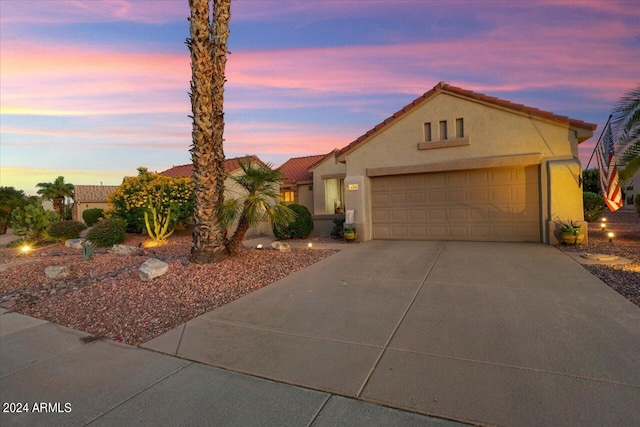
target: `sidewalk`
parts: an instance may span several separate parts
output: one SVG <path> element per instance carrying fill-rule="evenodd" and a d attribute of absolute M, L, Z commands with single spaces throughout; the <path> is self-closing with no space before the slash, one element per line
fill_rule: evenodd
<path fill-rule="evenodd" d="M 337 425 L 434 426 L 452 426 L 460 424 L 376 405 L 321 392 L 236 373 L 139 348 L 109 341 L 83 343 L 82 339 L 91 335 L 19 314 L 0 309 L 0 399 L 8 412 L 0 412 L 0 426 L 114 426 L 118 425 L 249 426 L 332 426 Z M 29 412 L 16 413 L 27 404 Z"/>

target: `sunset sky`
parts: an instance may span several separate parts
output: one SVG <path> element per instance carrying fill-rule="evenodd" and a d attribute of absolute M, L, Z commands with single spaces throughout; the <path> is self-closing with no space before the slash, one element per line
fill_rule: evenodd
<path fill-rule="evenodd" d="M 584 166 L 615 102 L 640 82 L 640 1 L 461 1 L 233 0 L 225 93 L 225 153 L 228 158 L 252 153 L 278 166 L 291 157 L 325 153 L 343 147 L 441 81 L 599 125 L 594 137 L 581 145 L 580 156 Z M 73 184 L 120 184 L 125 175 L 135 175 L 139 165 L 158 172 L 190 161 L 191 125 L 189 96 L 190 58 L 185 41 L 189 33 L 187 0 L 0 0 L 0 186 L 12 186 L 34 195 L 37 182 L 50 182 L 60 175 Z"/>

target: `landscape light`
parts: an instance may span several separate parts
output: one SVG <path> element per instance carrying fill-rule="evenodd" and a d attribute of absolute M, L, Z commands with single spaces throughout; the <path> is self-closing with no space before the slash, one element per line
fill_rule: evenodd
<path fill-rule="evenodd" d="M 605 222 L 602 222 L 601 224 L 601 228 L 604 232 L 606 226 Z"/>
<path fill-rule="evenodd" d="M 311 249 L 313 245 L 312 244 L 310 241 L 308 244 L 308 248 Z"/>
<path fill-rule="evenodd" d="M 603 223 L 607 221 L 606 217 L 603 217 L 602 220 Z"/>
<path fill-rule="evenodd" d="M 262 244 L 258 244 L 256 247 L 256 249 L 263 249 L 263 245 Z"/>
<path fill-rule="evenodd" d="M 31 251 L 31 246 L 27 244 L 23 244 L 20 249 L 23 254 L 26 254 Z"/>
<path fill-rule="evenodd" d="M 613 232 L 609 232 L 608 234 L 609 242 L 612 242 L 613 236 L 614 238 L 614 234 Z"/>

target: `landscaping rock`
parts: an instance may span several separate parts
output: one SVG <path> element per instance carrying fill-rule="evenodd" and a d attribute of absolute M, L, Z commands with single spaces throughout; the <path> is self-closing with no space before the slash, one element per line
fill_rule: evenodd
<path fill-rule="evenodd" d="M 75 249 L 82 249 L 82 244 L 84 240 L 85 239 L 69 239 L 65 241 L 65 247 L 67 247 Z"/>
<path fill-rule="evenodd" d="M 168 264 L 156 258 L 151 258 L 144 262 L 141 266 L 139 270 L 139 277 L 144 281 L 151 281 L 155 278 L 160 276 L 166 273 L 169 268 Z"/>
<path fill-rule="evenodd" d="M 289 244 L 285 242 L 276 241 L 271 243 L 271 248 L 282 252 L 291 252 L 291 249 Z"/>
<path fill-rule="evenodd" d="M 45 274 L 47 278 L 56 279 L 66 278 L 70 275 L 70 271 L 69 267 L 65 265 L 59 266 L 50 266 L 45 268 Z"/>
<path fill-rule="evenodd" d="M 143 255 L 144 252 L 142 248 L 132 246 L 122 245 L 117 244 L 112 247 L 111 252 L 112 254 L 121 255 Z"/>

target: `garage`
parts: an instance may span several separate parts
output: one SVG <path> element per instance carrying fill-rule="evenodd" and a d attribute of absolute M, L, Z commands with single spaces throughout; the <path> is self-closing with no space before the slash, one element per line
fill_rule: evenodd
<path fill-rule="evenodd" d="M 541 216 L 540 207 L 539 166 L 522 166 L 383 176 L 371 178 L 372 233 L 374 239 L 411 240 L 457 240 L 480 241 L 541 242 L 540 220 Z"/>

